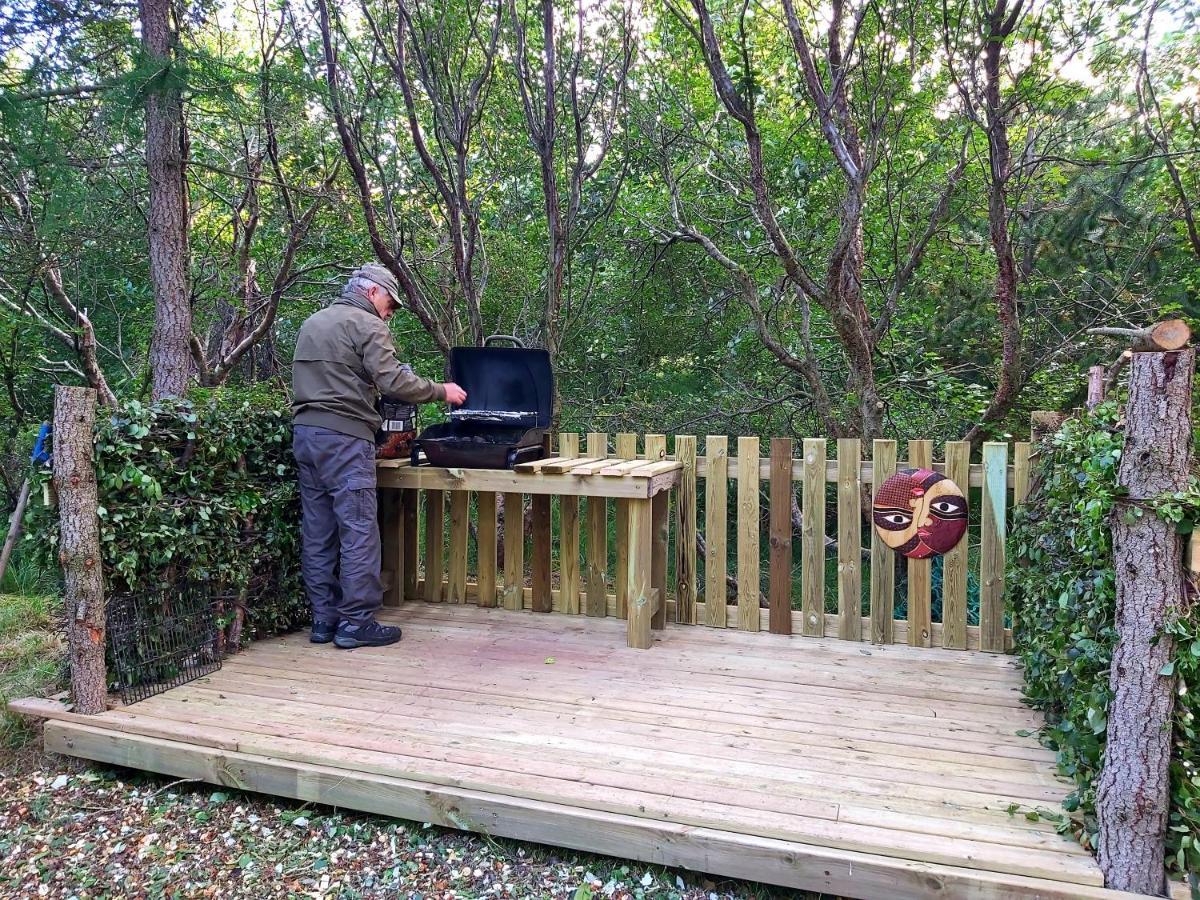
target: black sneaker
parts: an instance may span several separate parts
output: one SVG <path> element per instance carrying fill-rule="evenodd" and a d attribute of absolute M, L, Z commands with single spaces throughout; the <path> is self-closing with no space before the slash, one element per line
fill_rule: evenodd
<path fill-rule="evenodd" d="M 352 649 L 365 646 L 374 647 L 386 646 L 398 642 L 401 638 L 402 632 L 400 627 L 383 625 L 372 619 L 360 625 L 355 625 L 345 622 L 339 625 L 333 640 L 336 647 L 344 649 Z"/>
<path fill-rule="evenodd" d="M 311 627 L 310 636 L 310 642 L 318 644 L 324 644 L 329 643 L 334 640 L 335 633 L 337 626 L 337 622 L 326 623 L 314 621 Z"/>

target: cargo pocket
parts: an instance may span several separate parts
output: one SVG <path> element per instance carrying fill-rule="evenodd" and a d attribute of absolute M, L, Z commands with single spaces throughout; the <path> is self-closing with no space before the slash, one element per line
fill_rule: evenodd
<path fill-rule="evenodd" d="M 349 476 L 347 482 L 347 490 L 350 495 L 351 505 L 355 518 L 360 521 L 373 521 L 377 515 L 376 488 L 376 481 L 373 473 L 369 476 L 357 474 Z"/>

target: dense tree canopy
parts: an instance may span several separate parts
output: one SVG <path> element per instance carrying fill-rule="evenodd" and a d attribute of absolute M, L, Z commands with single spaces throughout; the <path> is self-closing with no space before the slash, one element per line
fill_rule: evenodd
<path fill-rule="evenodd" d="M 1200 311 L 1200 70 L 1196 9 L 1182 0 L 1040 2 L 1036 0 L 557 0 L 239 0 L 94 4 L 17 0 L 0 13 L 0 405 L 13 435 L 46 415 L 52 382 L 92 382 L 112 401 L 225 385 L 224 390 L 282 390 L 296 328 L 356 264 L 374 257 L 396 271 L 410 315 L 393 320 L 400 354 L 437 377 L 446 348 L 497 332 L 519 334 L 555 354 L 563 426 L 615 430 L 984 438 L 1020 430 L 1029 409 L 1079 405 L 1081 367 L 1114 356 L 1085 329 Z"/>

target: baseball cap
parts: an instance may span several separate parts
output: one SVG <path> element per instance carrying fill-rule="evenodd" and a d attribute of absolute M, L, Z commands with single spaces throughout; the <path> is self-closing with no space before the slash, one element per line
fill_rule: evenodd
<path fill-rule="evenodd" d="M 398 282 L 392 272 L 383 265 L 375 263 L 366 263 L 351 274 L 351 278 L 357 277 L 366 279 L 383 288 L 389 293 L 393 301 L 397 306 L 401 305 L 401 301 Z"/>

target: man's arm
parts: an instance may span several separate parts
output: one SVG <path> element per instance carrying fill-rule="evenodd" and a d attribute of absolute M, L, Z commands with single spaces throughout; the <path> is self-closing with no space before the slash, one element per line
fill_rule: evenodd
<path fill-rule="evenodd" d="M 403 370 L 395 357 L 395 348 L 387 329 L 381 321 L 378 327 L 366 327 L 362 336 L 361 352 L 364 367 L 377 388 L 382 394 L 410 403 L 422 403 L 446 400 L 446 392 L 444 386 L 421 377 L 410 371 Z"/>

